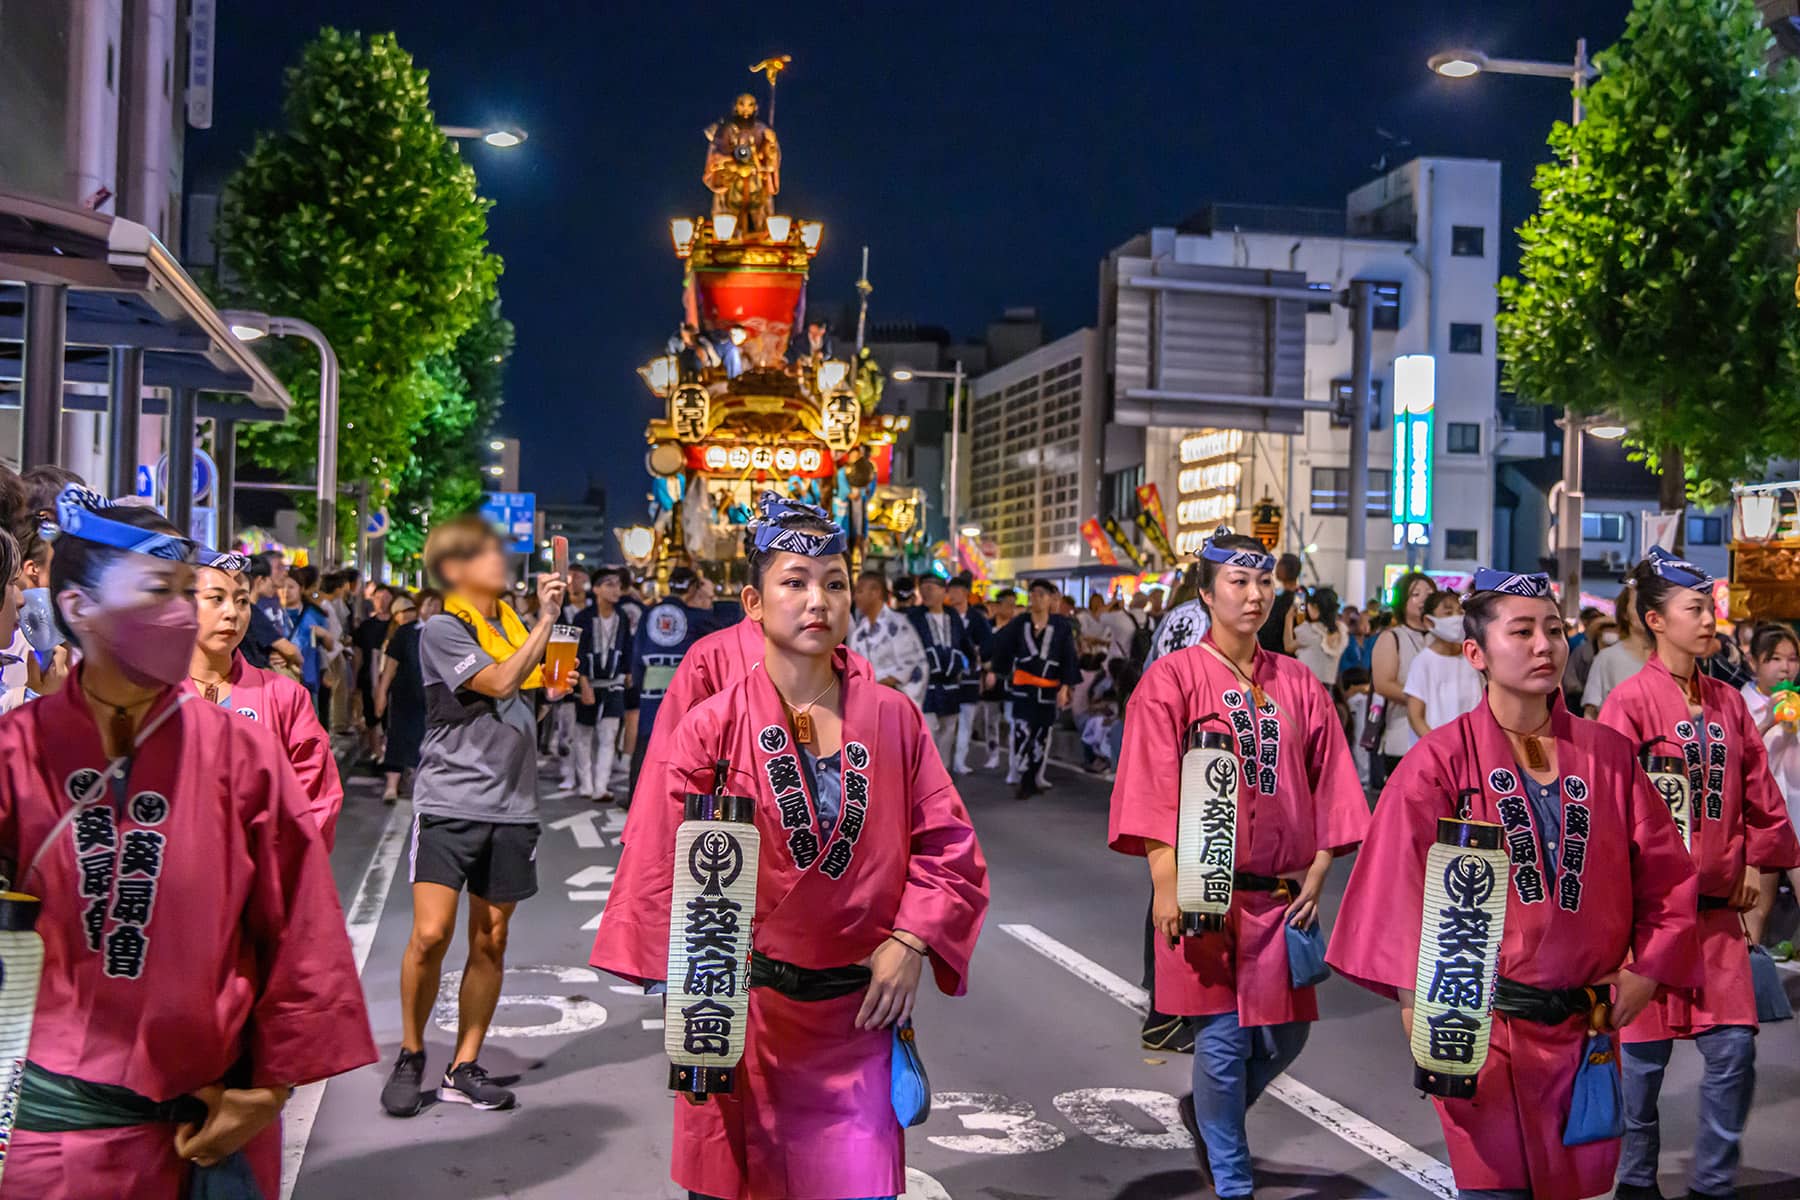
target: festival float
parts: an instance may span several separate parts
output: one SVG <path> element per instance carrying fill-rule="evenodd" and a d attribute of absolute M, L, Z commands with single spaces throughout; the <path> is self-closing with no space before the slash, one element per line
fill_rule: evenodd
<path fill-rule="evenodd" d="M 776 78 L 788 61 L 785 55 L 753 66 L 770 84 L 770 121 L 762 121 L 755 96 L 738 95 L 731 114 L 707 128 L 702 180 L 713 197 L 709 214 L 669 222 L 674 253 L 683 268 L 681 325 L 662 354 L 639 368 L 639 375 L 667 407 L 646 429 L 653 504 L 652 537 L 633 530 L 637 558 L 661 574 L 677 563 L 715 567 L 726 582 L 741 581 L 744 534 L 762 490 L 824 506 L 847 532 L 856 561 L 898 557 L 915 551 L 923 529 L 920 491 L 890 483 L 894 440 L 907 418 L 877 412 L 884 379 L 862 346 L 840 357 L 822 320 L 807 318 L 807 281 L 823 237 L 823 224 L 776 211 L 784 180 L 781 148 L 772 124 Z"/>

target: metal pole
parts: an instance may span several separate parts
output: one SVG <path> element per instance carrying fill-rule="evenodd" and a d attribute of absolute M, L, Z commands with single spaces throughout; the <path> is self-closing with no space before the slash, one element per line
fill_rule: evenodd
<path fill-rule="evenodd" d="M 59 459 L 66 331 L 66 286 L 58 284 L 28 283 L 24 316 L 24 333 L 20 459 L 22 471 L 38 465 L 58 465 Z"/>
<path fill-rule="evenodd" d="M 370 488 L 367 479 L 362 479 L 357 486 L 357 499 L 356 518 L 357 522 L 356 543 L 356 564 L 366 580 L 372 578 L 369 562 L 369 536 L 367 531 L 371 516 L 370 503 Z"/>
<path fill-rule="evenodd" d="M 167 416 L 167 517 L 184 535 L 191 531 L 194 494 L 193 482 L 197 392 L 192 387 L 178 386 L 171 390 Z"/>
<path fill-rule="evenodd" d="M 864 347 L 869 294 L 873 291 L 868 276 L 869 248 L 865 245 L 862 249 L 862 271 L 856 286 L 860 296 L 860 303 L 856 342 L 856 353 L 852 368 L 853 372 L 860 365 L 862 351 Z"/>
<path fill-rule="evenodd" d="M 1373 281 L 1353 280 L 1350 286 L 1350 305 L 1353 337 L 1351 422 L 1349 456 L 1349 487 L 1346 547 L 1346 595 L 1358 601 L 1367 595 L 1367 505 L 1369 474 L 1368 451 L 1372 380 L 1373 302 Z"/>
<path fill-rule="evenodd" d="M 1578 38 L 1573 73 L 1573 93 L 1572 124 L 1577 126 L 1581 124 L 1585 114 L 1584 105 L 1584 92 L 1590 67 L 1587 50 L 1587 42 L 1584 38 Z"/>
<path fill-rule="evenodd" d="M 112 346 L 109 357 L 110 373 L 108 495 L 114 498 L 136 494 L 139 452 L 144 358 L 143 348 L 133 346 Z"/>
<path fill-rule="evenodd" d="M 339 566 L 336 518 L 338 429 L 339 421 L 339 363 L 331 344 L 317 327 L 297 318 L 273 317 L 269 321 L 269 333 L 278 336 L 298 336 L 310 342 L 319 350 L 321 357 L 317 478 L 315 493 L 317 504 L 318 557 L 321 570 Z"/>
<path fill-rule="evenodd" d="M 1585 422 L 1578 414 L 1566 413 L 1564 418 L 1563 471 L 1561 510 L 1558 517 L 1559 535 L 1557 545 L 1558 575 L 1563 587 L 1562 605 L 1565 617 L 1573 620 L 1579 615 L 1582 572 L 1582 532 L 1584 498 L 1581 490 L 1583 441 Z"/>
<path fill-rule="evenodd" d="M 218 515 L 218 543 L 220 549 L 228 549 L 234 544 L 235 534 L 236 450 L 235 443 L 237 421 L 220 417 L 214 421 L 214 441 L 213 454 L 217 471 L 215 486 L 215 503 Z"/>
<path fill-rule="evenodd" d="M 959 358 L 954 364 L 953 387 L 948 409 L 950 420 L 950 455 L 948 488 L 946 508 L 949 526 L 948 540 L 951 548 L 951 565 L 953 575 L 959 559 L 960 543 L 960 501 L 959 486 L 960 464 L 960 395 L 963 384 L 963 365 Z"/>

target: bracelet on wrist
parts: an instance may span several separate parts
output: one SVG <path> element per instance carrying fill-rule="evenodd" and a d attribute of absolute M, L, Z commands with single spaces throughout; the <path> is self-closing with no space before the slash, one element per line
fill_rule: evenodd
<path fill-rule="evenodd" d="M 896 934 L 890 934 L 888 939 L 894 941 L 920 957 L 928 957 L 928 951 L 914 946 L 909 942 L 903 939 Z"/>

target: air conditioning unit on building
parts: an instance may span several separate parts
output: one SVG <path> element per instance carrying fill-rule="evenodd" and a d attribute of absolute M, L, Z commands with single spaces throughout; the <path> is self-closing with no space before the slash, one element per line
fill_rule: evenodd
<path fill-rule="evenodd" d="M 1623 574 L 1625 570 L 1624 556 L 1620 551 L 1614 550 L 1604 551 L 1601 557 L 1605 567 L 1608 571 Z"/>

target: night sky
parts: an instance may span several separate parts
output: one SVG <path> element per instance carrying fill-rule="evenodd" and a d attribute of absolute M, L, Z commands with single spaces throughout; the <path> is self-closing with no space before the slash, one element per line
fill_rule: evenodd
<path fill-rule="evenodd" d="M 1551 123 L 1569 113 L 1569 93 L 1555 81 L 1524 78 L 1437 79 L 1423 65 L 1433 51 L 1461 44 L 1519 58 L 1571 58 L 1577 35 L 1599 50 L 1621 33 L 1629 0 L 1490 0 L 1466 7 L 1437 0 L 1363 0 L 1345 4 L 1071 3 L 629 5 L 581 0 L 320 0 L 290 6 L 231 0 L 220 5 L 215 128 L 188 133 L 189 187 L 213 191 L 249 147 L 255 130 L 278 123 L 282 71 L 321 24 L 393 32 L 428 71 L 440 122 L 523 126 L 530 140 L 512 151 L 469 145 L 483 192 L 494 199 L 490 243 L 506 259 L 502 301 L 519 334 L 499 430 L 523 440 L 523 486 L 550 501 L 577 500 L 589 479 L 606 487 L 614 520 L 633 517 L 644 488 L 642 427 L 659 405 L 634 374 L 678 323 L 680 274 L 667 237 L 667 218 L 706 211 L 700 128 L 726 114 L 737 92 L 768 93 L 747 65 L 773 53 L 795 57 L 781 81 L 775 124 L 785 151 L 780 211 L 826 223 L 808 300 L 815 312 L 853 301 L 860 246 L 871 246 L 871 322 L 921 321 L 973 338 L 1006 305 L 1037 305 L 1053 338 L 1096 320 L 1098 262 L 1106 251 L 1154 224 L 1171 224 L 1212 200 L 1336 207 L 1386 151 L 1394 164 L 1417 154 L 1499 158 L 1504 165 L 1504 222 L 1515 227 L 1531 210 L 1530 174 Z M 1411 142 L 1398 148 L 1378 128 Z"/>

